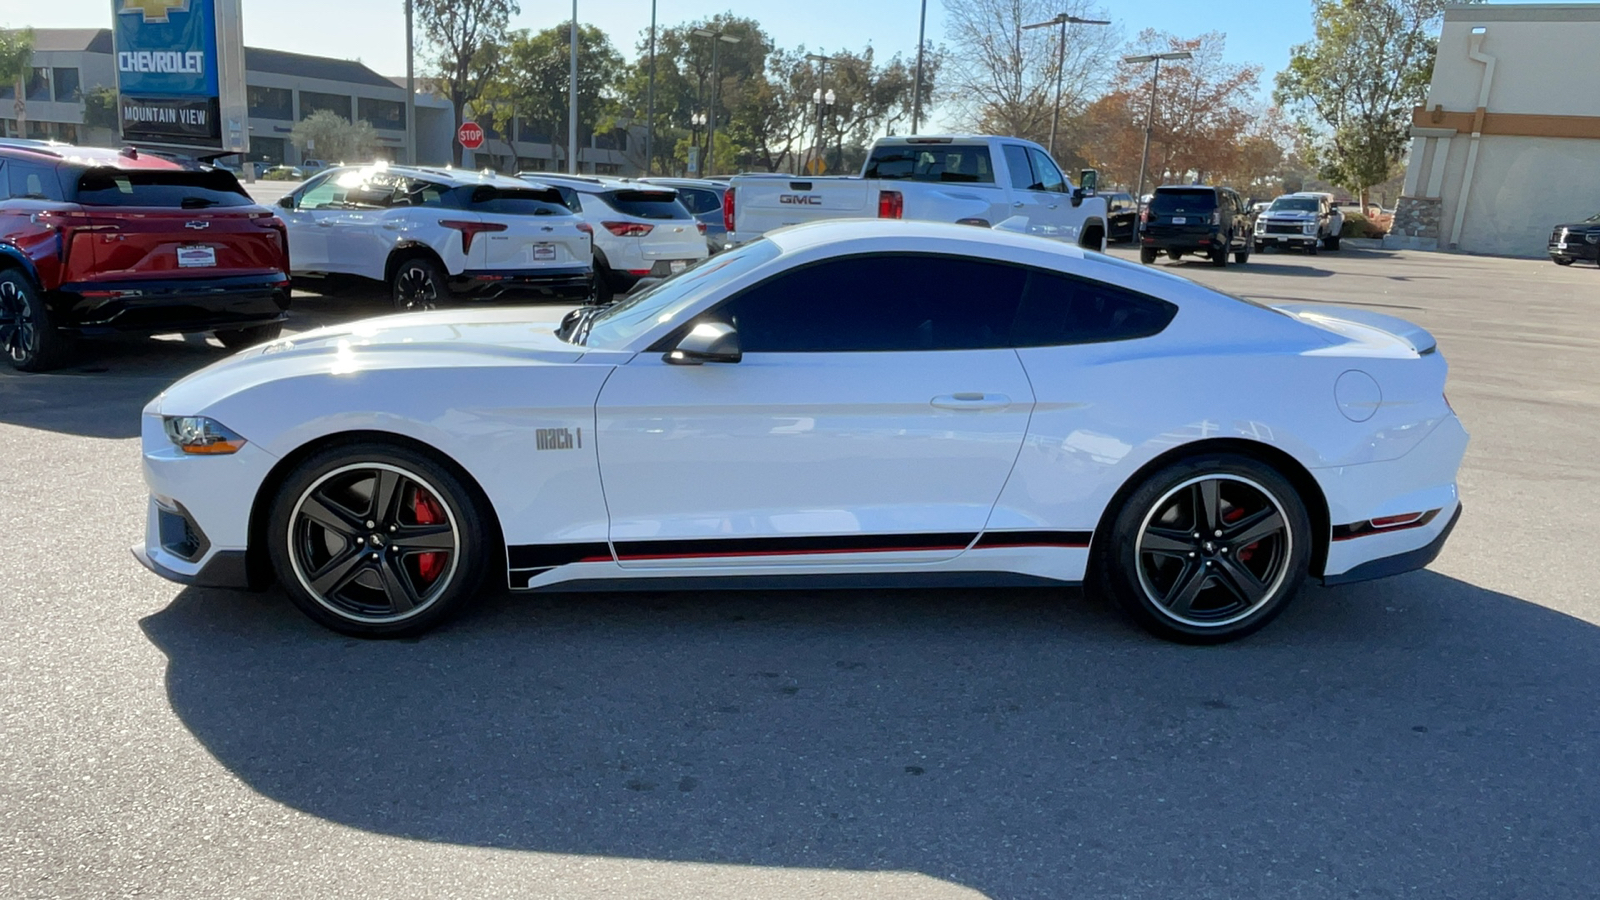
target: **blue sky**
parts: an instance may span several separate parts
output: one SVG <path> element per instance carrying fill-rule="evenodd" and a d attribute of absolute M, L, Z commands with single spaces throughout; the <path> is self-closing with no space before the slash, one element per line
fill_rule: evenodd
<path fill-rule="evenodd" d="M 813 49 L 859 49 L 870 42 L 882 57 L 915 50 L 919 0 L 657 0 L 658 21 L 664 26 L 725 11 L 757 19 L 781 46 L 804 44 Z M 245 0 L 245 40 L 249 45 L 342 58 L 358 58 L 384 75 L 404 72 L 403 3 L 394 0 Z M 1310 0 L 1237 0 L 1231 3 L 1203 4 L 1188 0 L 1104 0 L 1100 4 L 1126 41 L 1148 26 L 1189 37 L 1212 31 L 1225 32 L 1230 60 L 1263 66 L 1263 90 L 1270 90 L 1271 77 L 1287 64 L 1290 46 L 1311 38 Z M 0 26 L 69 27 L 107 27 L 113 0 L 0 0 Z M 579 18 L 606 29 L 620 50 L 632 57 L 638 35 L 649 27 L 650 0 L 579 0 Z M 571 10 L 570 0 L 524 0 L 514 26 L 540 29 L 565 21 Z M 933 41 L 945 43 L 942 0 L 928 0 L 928 34 Z"/>

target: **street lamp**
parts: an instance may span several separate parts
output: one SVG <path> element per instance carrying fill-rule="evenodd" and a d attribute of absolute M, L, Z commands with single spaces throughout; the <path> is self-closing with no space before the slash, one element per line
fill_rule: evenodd
<path fill-rule="evenodd" d="M 921 109 L 920 104 L 924 57 L 925 31 L 927 0 L 921 0 L 919 27 L 918 53 L 915 65 L 913 83 L 913 100 L 911 116 L 911 135 L 917 135 L 919 126 Z"/>
<path fill-rule="evenodd" d="M 1066 30 L 1067 24 L 1094 25 L 1110 25 L 1108 20 L 1088 20 L 1062 12 L 1049 20 L 1023 26 L 1024 30 L 1036 29 L 1059 25 L 1060 33 L 1058 42 L 1057 85 L 1048 147 L 1050 155 L 1054 158 L 1054 145 L 1057 133 L 1060 108 L 1064 65 L 1064 53 Z"/>
<path fill-rule="evenodd" d="M 704 111 L 697 111 L 691 115 L 691 145 L 697 157 L 699 153 L 699 129 L 707 124 L 707 117 Z M 697 177 L 701 174 L 700 160 L 696 159 L 693 175 Z"/>
<path fill-rule="evenodd" d="M 807 54 L 805 58 L 809 61 L 820 63 L 818 81 L 818 88 L 814 91 L 813 98 L 817 106 L 817 118 L 815 147 L 813 160 L 820 159 L 822 151 L 822 132 L 821 103 L 824 92 L 826 77 L 826 68 L 829 62 L 834 62 L 835 58 L 819 54 Z M 833 95 L 832 91 L 826 91 L 831 105 Z"/>
<path fill-rule="evenodd" d="M 817 148 L 815 152 L 815 159 L 820 160 L 823 153 L 822 130 L 822 122 L 823 112 L 826 107 L 831 111 L 837 99 L 835 91 L 831 88 L 824 92 L 820 87 L 813 92 L 813 101 L 816 105 L 817 110 L 818 130 Z"/>
<path fill-rule="evenodd" d="M 579 40 L 578 1 L 573 0 L 570 31 L 569 66 L 569 106 L 568 169 L 570 174 L 577 174 L 579 170 L 577 155 L 578 79 L 578 50 Z"/>
<path fill-rule="evenodd" d="M 720 99 L 720 82 L 718 56 L 718 49 L 721 43 L 738 44 L 741 39 L 723 32 L 706 29 L 696 29 L 691 33 L 697 36 L 711 38 L 713 51 L 712 61 L 713 95 L 707 125 L 707 164 L 704 178 L 714 174 L 715 130 L 718 106 Z"/>
<path fill-rule="evenodd" d="M 1123 57 L 1122 63 L 1132 65 L 1155 61 L 1155 68 L 1152 83 L 1141 163 L 1135 195 L 1136 201 L 1142 205 L 1143 199 L 1143 187 L 1147 165 L 1161 60 L 1171 61 L 1192 59 L 1191 51 L 1175 51 L 1170 53 L 1138 55 Z"/>

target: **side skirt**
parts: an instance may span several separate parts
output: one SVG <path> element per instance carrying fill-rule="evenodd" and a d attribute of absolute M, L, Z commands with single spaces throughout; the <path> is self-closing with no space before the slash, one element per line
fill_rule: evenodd
<path fill-rule="evenodd" d="M 660 576 L 578 579 L 523 590 L 530 593 L 653 591 L 676 590 L 792 590 L 1032 587 L 1076 587 L 1082 582 L 1054 579 L 1011 572 L 953 571 L 949 572 L 895 572 L 832 574 L 680 576 Z"/>

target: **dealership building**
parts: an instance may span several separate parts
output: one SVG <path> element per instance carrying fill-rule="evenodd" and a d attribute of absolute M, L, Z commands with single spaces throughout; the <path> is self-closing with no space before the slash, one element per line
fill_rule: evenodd
<path fill-rule="evenodd" d="M 1554 224 L 1580 220 L 1600 210 L 1600 4 L 1555 3 L 1518 5 L 1459 5 L 1447 9 L 1426 104 L 1414 110 L 1407 175 L 1387 246 L 1532 257 L 1543 256 Z"/>
<path fill-rule="evenodd" d="M 330 110 L 347 119 L 369 121 L 379 137 L 379 155 L 392 161 L 442 164 L 451 160 L 457 123 L 451 103 L 442 96 L 423 90 L 415 95 L 417 160 L 409 160 L 406 144 L 406 94 L 403 78 L 386 77 L 358 62 L 246 46 L 244 60 L 250 151 L 247 159 L 266 165 L 295 164 L 316 155 L 314 148 L 301 153 L 289 138 L 295 123 L 319 110 Z M 121 144 L 114 108 L 97 117 L 92 96 L 99 88 L 115 88 L 117 77 L 111 29 L 34 29 L 34 55 L 23 98 L 25 124 L 20 125 L 14 111 L 16 98 L 12 79 L 0 79 L 0 137 L 50 138 L 76 144 L 114 146 Z M 541 170 L 565 169 L 565 148 L 557 142 L 522 139 L 512 141 L 488 128 L 489 138 L 476 154 L 468 152 L 465 160 L 476 167 Z M 627 153 L 633 134 L 596 135 L 578 152 L 581 171 L 628 175 L 636 169 Z"/>

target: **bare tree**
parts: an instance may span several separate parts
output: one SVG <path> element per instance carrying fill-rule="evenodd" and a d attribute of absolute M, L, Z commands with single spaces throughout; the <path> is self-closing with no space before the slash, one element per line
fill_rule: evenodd
<path fill-rule="evenodd" d="M 435 62 L 438 81 L 453 105 L 458 124 L 463 120 L 467 106 L 482 96 L 499 69 L 502 51 L 508 40 L 507 30 L 510 17 L 521 12 L 517 0 L 420 0 L 416 5 L 416 17 L 426 39 L 436 52 Z M 460 165 L 462 158 L 462 148 L 453 142 L 455 164 Z"/>
<path fill-rule="evenodd" d="M 1059 51 L 1060 28 L 1023 29 L 1025 25 L 1045 21 L 1063 12 L 1083 19 L 1108 18 L 1091 0 L 946 0 L 948 52 L 943 98 L 950 104 L 959 125 L 973 130 L 1040 140 L 1049 132 L 1059 71 L 1061 79 L 1062 118 L 1069 123 L 1099 93 L 1115 69 L 1111 62 L 1120 39 L 1114 27 L 1068 24 L 1064 52 Z M 1065 59 L 1058 70 L 1058 52 Z M 1059 143 L 1071 147 L 1072 140 Z"/>

